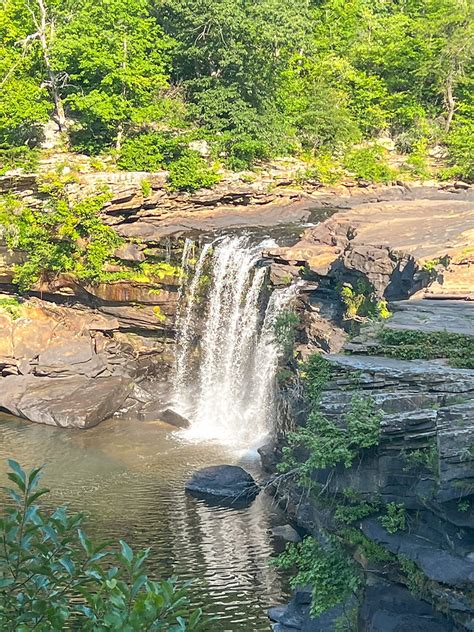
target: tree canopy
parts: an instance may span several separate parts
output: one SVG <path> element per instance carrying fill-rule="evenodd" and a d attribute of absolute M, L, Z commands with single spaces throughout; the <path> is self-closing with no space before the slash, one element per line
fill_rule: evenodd
<path fill-rule="evenodd" d="M 72 146 L 89 154 L 120 152 L 125 142 L 138 137 L 138 144 L 148 143 L 142 136 L 162 133 L 189 138 L 203 138 L 214 144 L 216 155 L 224 155 L 237 168 L 276 154 L 343 155 L 355 145 L 390 135 L 402 152 L 414 154 L 413 163 L 432 145 L 444 145 L 452 177 L 474 177 L 472 149 L 474 10 L 469 0 L 296 0 L 87 0 L 77 3 L 52 0 L 1 0 L 0 27 L 0 147 L 35 146 L 41 141 L 41 126 L 51 117 L 61 129 L 66 129 Z"/>

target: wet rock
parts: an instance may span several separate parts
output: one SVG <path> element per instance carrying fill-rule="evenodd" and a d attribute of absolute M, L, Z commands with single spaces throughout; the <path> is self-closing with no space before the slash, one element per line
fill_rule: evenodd
<path fill-rule="evenodd" d="M 34 298 L 22 301 L 18 319 L 6 314 L 0 314 L 0 407 L 14 414 L 34 422 L 67 427 L 88 428 L 123 410 L 133 409 L 138 418 L 153 409 L 154 417 L 163 404 L 157 392 L 154 402 L 141 402 L 131 396 L 130 383 L 160 374 L 162 378 L 167 369 L 166 348 L 162 340 L 154 345 L 152 339 L 126 335 L 118 331 L 119 322 L 116 318 L 102 314 L 84 306 L 67 306 Z"/>
<path fill-rule="evenodd" d="M 415 597 L 406 589 L 391 583 L 384 582 L 379 585 L 367 587 L 363 603 L 359 613 L 359 624 L 358 631 L 363 632 L 455 632 L 456 628 L 452 622 L 435 610 L 427 603 Z"/>
<path fill-rule="evenodd" d="M 288 542 L 292 542 L 296 543 L 301 541 L 302 539 L 298 533 L 291 525 L 287 524 L 288 525 L 277 526 L 272 529 L 272 533 L 275 537 L 279 538 Z"/>
<path fill-rule="evenodd" d="M 258 452 L 260 456 L 263 469 L 267 471 L 272 473 L 276 471 L 276 468 L 279 461 L 279 456 L 276 452 L 276 445 L 273 443 L 268 443 L 258 448 Z"/>
<path fill-rule="evenodd" d="M 185 483 L 185 490 L 191 494 L 198 497 L 216 501 L 220 504 L 238 506 L 245 505 L 251 502 L 259 494 L 259 487 L 251 475 L 239 466 L 223 465 L 204 468 L 195 472 L 191 478 Z"/>
<path fill-rule="evenodd" d="M 159 419 L 164 422 L 178 428 L 186 428 L 190 427 L 191 423 L 189 420 L 175 411 L 169 408 L 168 408 L 159 413 Z"/>
<path fill-rule="evenodd" d="M 273 632 L 336 632 L 338 624 L 341 620 L 355 605 L 355 600 L 350 600 L 331 609 L 318 616 L 314 617 L 310 616 L 311 593 L 310 589 L 303 588 L 295 591 L 289 603 L 284 606 L 277 606 L 269 609 L 268 614 L 270 620 L 277 624 L 273 626 Z"/>
<path fill-rule="evenodd" d="M 114 256 L 122 260 L 126 261 L 139 262 L 144 261 L 146 257 L 142 251 L 142 248 L 137 244 L 131 243 L 127 243 L 115 250 Z"/>
<path fill-rule="evenodd" d="M 290 285 L 294 279 L 298 277 L 300 271 L 298 267 L 294 266 L 273 263 L 270 268 L 270 281 L 273 285 L 277 287 L 286 286 Z"/>
<path fill-rule="evenodd" d="M 402 555 L 416 563 L 430 580 L 456 587 L 468 587 L 474 585 L 474 562 L 442 549 L 424 537 L 410 533 L 401 532 L 393 534 L 388 533 L 379 523 L 376 519 L 369 518 L 362 521 L 362 531 L 370 539 L 382 545 L 391 552 L 397 555 Z"/>

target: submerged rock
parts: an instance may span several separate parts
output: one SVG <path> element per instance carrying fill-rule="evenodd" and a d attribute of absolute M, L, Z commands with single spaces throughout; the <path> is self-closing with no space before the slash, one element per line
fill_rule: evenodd
<path fill-rule="evenodd" d="M 220 504 L 240 506 L 248 504 L 255 499 L 259 492 L 259 487 L 251 475 L 242 468 L 238 466 L 224 465 L 218 465 L 204 468 L 195 472 L 191 478 L 185 484 L 185 490 L 189 493 L 197 497 L 206 499 L 216 501 Z"/>
<path fill-rule="evenodd" d="M 186 428 L 190 427 L 191 423 L 188 419 L 171 409 L 167 408 L 159 414 L 159 419 L 164 422 L 178 428 Z"/>

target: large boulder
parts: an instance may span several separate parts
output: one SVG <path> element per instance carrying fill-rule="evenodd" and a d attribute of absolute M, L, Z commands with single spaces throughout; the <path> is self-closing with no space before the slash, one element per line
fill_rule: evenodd
<path fill-rule="evenodd" d="M 125 377 L 90 378 L 80 375 L 63 378 L 43 378 L 30 375 L 13 375 L 1 379 L 2 389 L 0 396 L 0 407 L 15 415 L 34 422 L 70 428 L 86 428 L 93 427 L 119 410 L 133 387 L 133 379 Z"/>
<path fill-rule="evenodd" d="M 218 465 L 204 468 L 195 472 L 191 478 L 185 484 L 186 491 L 197 497 L 227 505 L 240 506 L 250 503 L 259 494 L 259 487 L 251 475 L 242 468 L 238 466 L 224 465 Z"/>

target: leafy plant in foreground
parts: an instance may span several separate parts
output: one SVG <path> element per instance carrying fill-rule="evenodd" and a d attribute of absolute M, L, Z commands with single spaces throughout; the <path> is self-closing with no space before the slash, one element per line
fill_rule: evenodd
<path fill-rule="evenodd" d="M 120 540 L 120 551 L 113 551 L 104 544 L 94 544 L 83 531 L 84 517 L 80 514 L 69 515 L 65 508 L 61 507 L 51 512 L 45 512 L 37 501 L 49 491 L 39 486 L 42 469 L 36 468 L 27 473 L 14 460 L 9 460 L 10 471 L 8 476 L 15 486 L 6 490 L 10 500 L 0 520 L 0 630 L 7 632 L 26 632 L 32 630 L 40 632 L 69 629 L 96 632 L 116 631 L 123 632 L 145 631 L 156 632 L 203 632 L 207 626 L 200 610 L 189 612 L 186 585 L 178 587 L 175 579 L 164 581 L 153 581 L 145 574 L 144 565 L 149 553 L 149 548 L 135 553 L 125 542 Z"/>

